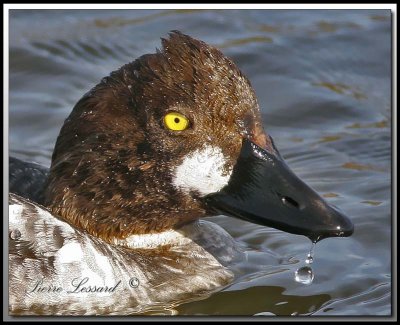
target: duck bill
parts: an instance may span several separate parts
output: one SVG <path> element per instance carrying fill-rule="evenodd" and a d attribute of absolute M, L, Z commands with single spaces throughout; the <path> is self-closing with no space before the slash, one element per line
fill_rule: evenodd
<path fill-rule="evenodd" d="M 240 154 L 232 173 L 228 184 L 218 192 L 208 195 L 205 199 L 209 207 L 221 213 L 235 217 L 254 223 L 275 228 L 287 232 L 306 236 L 315 242 L 328 237 L 343 237 L 350 236 L 353 232 L 354 228 L 351 220 L 337 209 L 330 205 L 312 189 L 296 176 L 286 164 L 276 149 L 268 151 L 263 149 L 253 142 L 244 138 Z"/>

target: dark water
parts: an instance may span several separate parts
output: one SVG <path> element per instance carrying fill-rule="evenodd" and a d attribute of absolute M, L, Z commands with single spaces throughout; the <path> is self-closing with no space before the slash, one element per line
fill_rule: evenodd
<path fill-rule="evenodd" d="M 225 54 L 231 57 L 252 82 L 258 96 L 266 129 L 274 138 L 277 146 L 295 172 L 333 204 L 338 206 L 351 217 L 357 229 L 352 237 L 325 240 L 317 244 L 313 266 L 315 277 L 313 284 L 306 286 L 294 281 L 294 271 L 302 265 L 310 247 L 310 242 L 305 238 L 221 216 L 212 218 L 248 249 L 247 260 L 236 267 L 237 279 L 231 286 L 203 300 L 182 304 L 164 312 L 177 314 L 250 315 L 389 315 L 391 311 L 391 115 L 391 17 L 389 11 L 298 11 L 294 10 L 158 11 L 129 10 L 119 11 L 13 11 L 10 18 L 10 78 L 9 137 L 10 155 L 49 165 L 53 147 L 61 125 L 79 98 L 109 72 L 145 53 L 152 53 L 169 30 L 177 29 L 221 48 Z"/>

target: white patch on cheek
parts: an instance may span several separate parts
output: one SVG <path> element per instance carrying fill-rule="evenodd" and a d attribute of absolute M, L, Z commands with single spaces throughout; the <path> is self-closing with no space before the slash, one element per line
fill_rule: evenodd
<path fill-rule="evenodd" d="M 185 157 L 181 165 L 176 168 L 173 180 L 174 186 L 186 192 L 197 191 L 203 196 L 218 191 L 228 184 L 232 170 L 224 171 L 226 160 L 221 149 L 217 147 L 206 146 L 201 149 L 195 151 Z"/>

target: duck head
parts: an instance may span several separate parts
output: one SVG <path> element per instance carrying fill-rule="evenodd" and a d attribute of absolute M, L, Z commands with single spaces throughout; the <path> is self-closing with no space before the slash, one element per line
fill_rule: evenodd
<path fill-rule="evenodd" d="M 259 107 L 251 84 L 230 59 L 224 56 L 219 50 L 179 32 L 171 32 L 168 39 L 162 39 L 162 49 L 153 54 L 145 55 L 113 72 L 90 91 L 78 102 L 62 127 L 53 153 L 50 174 L 45 193 L 45 203 L 52 211 L 79 228 L 108 241 L 136 234 L 152 233 L 179 227 L 196 219 L 220 213 L 289 232 L 304 235 L 314 240 L 335 236 L 349 236 L 353 231 L 353 225 L 347 217 L 327 203 L 291 171 L 280 155 L 271 138 L 263 129 Z"/>

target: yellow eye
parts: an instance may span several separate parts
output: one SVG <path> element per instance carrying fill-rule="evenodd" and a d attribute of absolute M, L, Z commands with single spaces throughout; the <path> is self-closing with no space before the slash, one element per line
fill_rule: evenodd
<path fill-rule="evenodd" d="M 179 113 L 175 112 L 168 112 L 164 117 L 164 122 L 167 128 L 174 131 L 181 131 L 187 129 L 189 125 L 189 120 L 183 115 Z"/>

